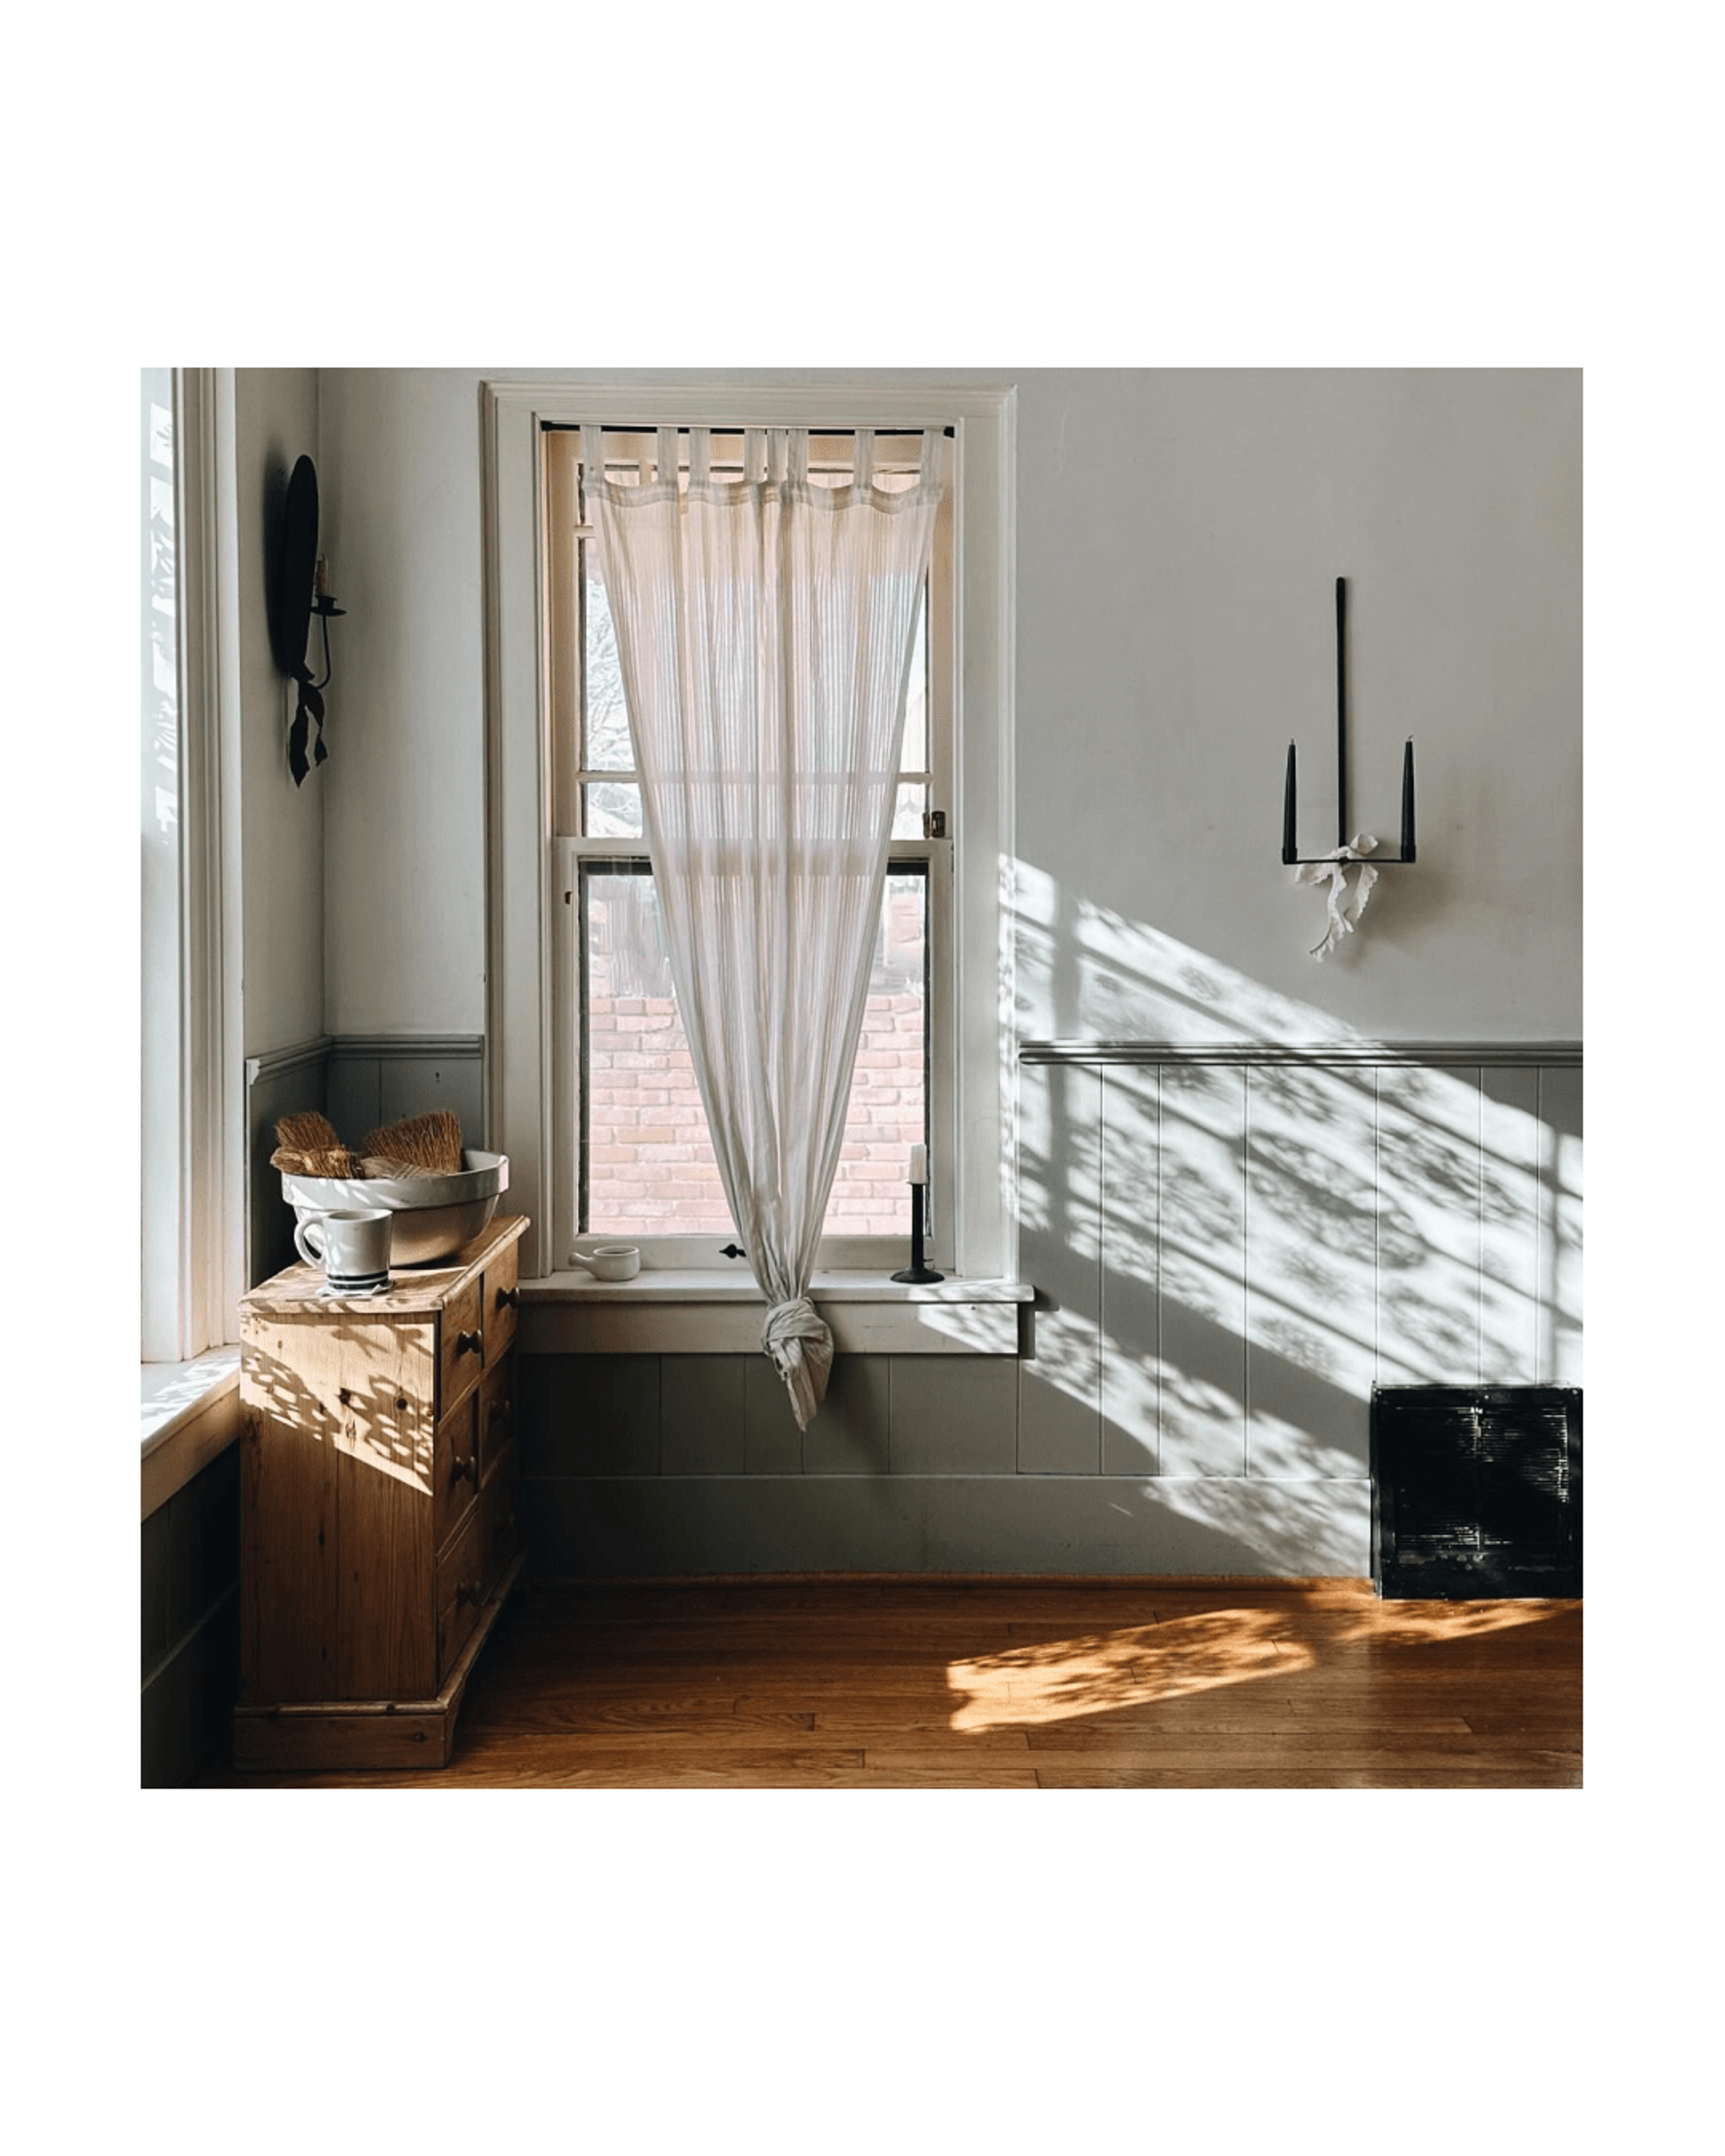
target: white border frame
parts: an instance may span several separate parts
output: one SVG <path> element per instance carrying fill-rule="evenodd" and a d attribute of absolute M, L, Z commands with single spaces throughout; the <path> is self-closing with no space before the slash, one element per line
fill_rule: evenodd
<path fill-rule="evenodd" d="M 955 770 L 950 813 L 957 864 L 954 894 L 955 1048 L 958 1170 L 953 1219 L 954 1270 L 962 1277 L 999 1277 L 1016 1261 L 1012 1204 L 1012 958 L 1009 911 L 1000 899 L 1012 819 L 1016 391 L 908 388 L 857 382 L 805 389 L 588 384 L 554 380 L 480 383 L 486 756 L 486 1116 L 490 1143 L 510 1156 L 511 1187 L 531 1218 L 519 1260 L 526 1280 L 552 1272 L 540 1224 L 553 1219 L 551 1022 L 554 933 L 550 907 L 556 887 L 548 742 L 542 721 L 540 686 L 547 655 L 538 513 L 542 424 L 953 427 L 959 663 L 953 727 Z"/>

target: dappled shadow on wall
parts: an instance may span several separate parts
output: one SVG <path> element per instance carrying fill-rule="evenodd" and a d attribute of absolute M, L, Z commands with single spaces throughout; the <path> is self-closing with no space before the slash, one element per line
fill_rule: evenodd
<path fill-rule="evenodd" d="M 1450 1066 L 1370 1059 L 1372 1043 L 1159 932 L 1063 894 L 1038 871 L 1015 865 L 1020 1038 L 1070 1040 L 1071 1060 L 1028 1064 L 1021 1073 L 1018 1175 L 1024 1272 L 1040 1289 L 1024 1411 L 1034 1448 L 1039 1386 L 1062 1397 L 1047 1412 L 1096 1415 L 1097 1464 L 1106 1475 L 1146 1476 L 1142 1496 L 1232 1538 L 1263 1561 L 1309 1569 L 1329 1532 L 1320 1483 L 1366 1476 L 1368 1404 L 1373 1384 L 1580 1383 L 1581 1149 L 1579 1070 L 1532 1060 Z M 1084 1060 L 1083 1043 L 1234 1044 L 1240 1060 Z M 1291 1045 L 1312 1052 L 1296 1062 L 1251 1056 Z"/>

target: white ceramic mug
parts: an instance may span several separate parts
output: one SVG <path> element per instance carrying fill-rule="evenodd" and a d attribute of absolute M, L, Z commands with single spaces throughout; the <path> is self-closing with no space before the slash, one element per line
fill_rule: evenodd
<path fill-rule="evenodd" d="M 578 1250 L 572 1254 L 576 1262 L 588 1269 L 596 1279 L 614 1281 L 632 1279 L 639 1272 L 640 1261 L 639 1246 L 620 1244 L 598 1245 L 588 1255 Z"/>
<path fill-rule="evenodd" d="M 331 1287 L 348 1292 L 369 1291 L 388 1283 L 393 1214 L 386 1209 L 323 1212 L 295 1225 L 295 1245 L 305 1262 L 322 1268 Z"/>

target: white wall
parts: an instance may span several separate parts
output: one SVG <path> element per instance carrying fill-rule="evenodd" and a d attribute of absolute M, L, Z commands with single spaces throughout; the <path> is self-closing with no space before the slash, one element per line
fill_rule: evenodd
<path fill-rule="evenodd" d="M 1581 1030 L 1580 377 L 1574 372 L 1245 372 L 1033 375 L 1021 393 L 1017 781 L 1026 910 L 1054 938 L 1044 963 L 1025 952 L 1023 1025 L 1028 1037 L 1312 1040 L 1341 1029 L 1384 1040 L 1579 1039 Z M 1382 874 L 1359 934 L 1338 957 L 1314 963 L 1324 908 L 1278 861 L 1286 745 L 1300 752 L 1302 854 L 1335 844 L 1334 578 L 1349 578 L 1351 824 L 1396 849 L 1402 742 L 1416 737 L 1420 862 Z"/>
<path fill-rule="evenodd" d="M 485 1025 L 484 716 L 478 374 L 448 371 L 332 370 L 323 374 L 321 477 L 331 584 L 349 617 L 337 624 L 326 799 L 326 1019 L 331 1034 L 480 1033 Z"/>
<path fill-rule="evenodd" d="M 1019 384 L 1018 856 L 1022 865 L 1021 1024 L 1027 1037 L 1572 1040 L 1581 1034 L 1580 377 L 1575 372 L 1041 371 L 871 370 L 871 381 Z M 326 799 L 325 1020 L 331 1032 L 478 1032 L 484 1025 L 482 630 L 479 478 L 479 381 L 583 370 L 325 370 L 318 459 L 333 583 L 350 616 L 338 625 Z M 1279 859 L 1283 757 L 1291 737 L 1301 751 L 1303 851 L 1333 842 L 1333 578 L 1350 578 L 1353 822 L 1394 845 L 1402 740 L 1417 737 L 1420 862 L 1381 878 L 1361 933 L 1338 958 L 1314 963 L 1322 901 L 1290 886 Z M 731 372 L 733 382 L 809 381 L 808 374 Z M 644 384 L 711 377 L 658 369 Z"/>
<path fill-rule="evenodd" d="M 1081 1060 L 1024 1073 L 1020 1270 L 1039 1291 L 1032 1346 L 1011 1372 L 967 1373 L 1010 1397 L 986 1403 L 987 1459 L 929 1452 L 962 1428 L 938 1403 L 893 1394 L 886 1358 L 849 1358 L 855 1415 L 834 1411 L 793 1457 L 783 1423 L 758 1459 L 724 1403 L 749 1377 L 649 1356 L 616 1382 L 641 1392 L 629 1462 L 557 1451 L 562 1427 L 593 1432 L 588 1368 L 526 1419 L 537 1567 L 656 1568 L 1364 1571 L 1367 1405 L 1372 1383 L 1579 1377 L 1579 1088 L 1573 1063 L 1511 1053 L 1349 1065 L 1347 1039 L 1481 1044 L 1574 1041 L 1581 1035 L 1580 384 L 1576 373 L 916 372 L 871 374 L 885 383 L 1019 384 L 1015 880 L 1020 1031 L 1025 1040 L 1339 1043 L 1340 1075 L 1187 1065 L 1122 1073 Z M 321 375 L 320 470 L 334 585 L 342 602 L 326 770 L 323 1024 L 334 1034 L 481 1032 L 485 1012 L 479 372 L 330 372 Z M 1282 770 L 1291 735 L 1302 758 L 1304 851 L 1333 843 L 1333 581 L 1351 579 L 1354 826 L 1396 839 L 1402 740 L 1418 738 L 1420 861 L 1384 873 L 1359 935 L 1326 964 L 1310 959 L 1324 908 L 1280 863 Z M 671 1471 L 670 1382 L 715 1450 Z"/>
<path fill-rule="evenodd" d="M 235 393 L 241 716 L 244 1050 L 250 1056 L 316 1039 L 324 1021 L 325 798 L 329 765 L 314 770 L 297 789 L 287 766 L 287 738 L 293 706 L 290 685 L 275 667 L 270 638 L 266 567 L 273 554 L 286 480 L 299 455 L 318 456 L 318 377 L 311 368 L 237 370 Z"/>

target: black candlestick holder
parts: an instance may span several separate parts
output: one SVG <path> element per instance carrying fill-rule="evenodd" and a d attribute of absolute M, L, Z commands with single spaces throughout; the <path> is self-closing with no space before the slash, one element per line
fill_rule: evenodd
<path fill-rule="evenodd" d="M 911 1201 L 911 1262 L 907 1269 L 896 1272 L 890 1276 L 894 1281 L 916 1284 L 936 1282 L 943 1280 L 945 1275 L 926 1265 L 924 1252 L 924 1184 L 913 1182 L 910 1186 Z"/>
<path fill-rule="evenodd" d="M 1346 579 L 1337 577 L 1335 589 L 1337 640 L 1337 850 L 1346 850 L 1351 843 L 1348 783 L 1346 634 Z M 1404 745 L 1402 778 L 1400 851 L 1397 855 L 1374 852 L 1368 858 L 1374 868 L 1415 863 L 1414 746 L 1410 737 Z M 1282 862 L 1289 865 L 1324 865 L 1335 856 L 1302 857 L 1296 851 L 1296 773 L 1295 745 L 1290 742 L 1286 765 Z"/>

